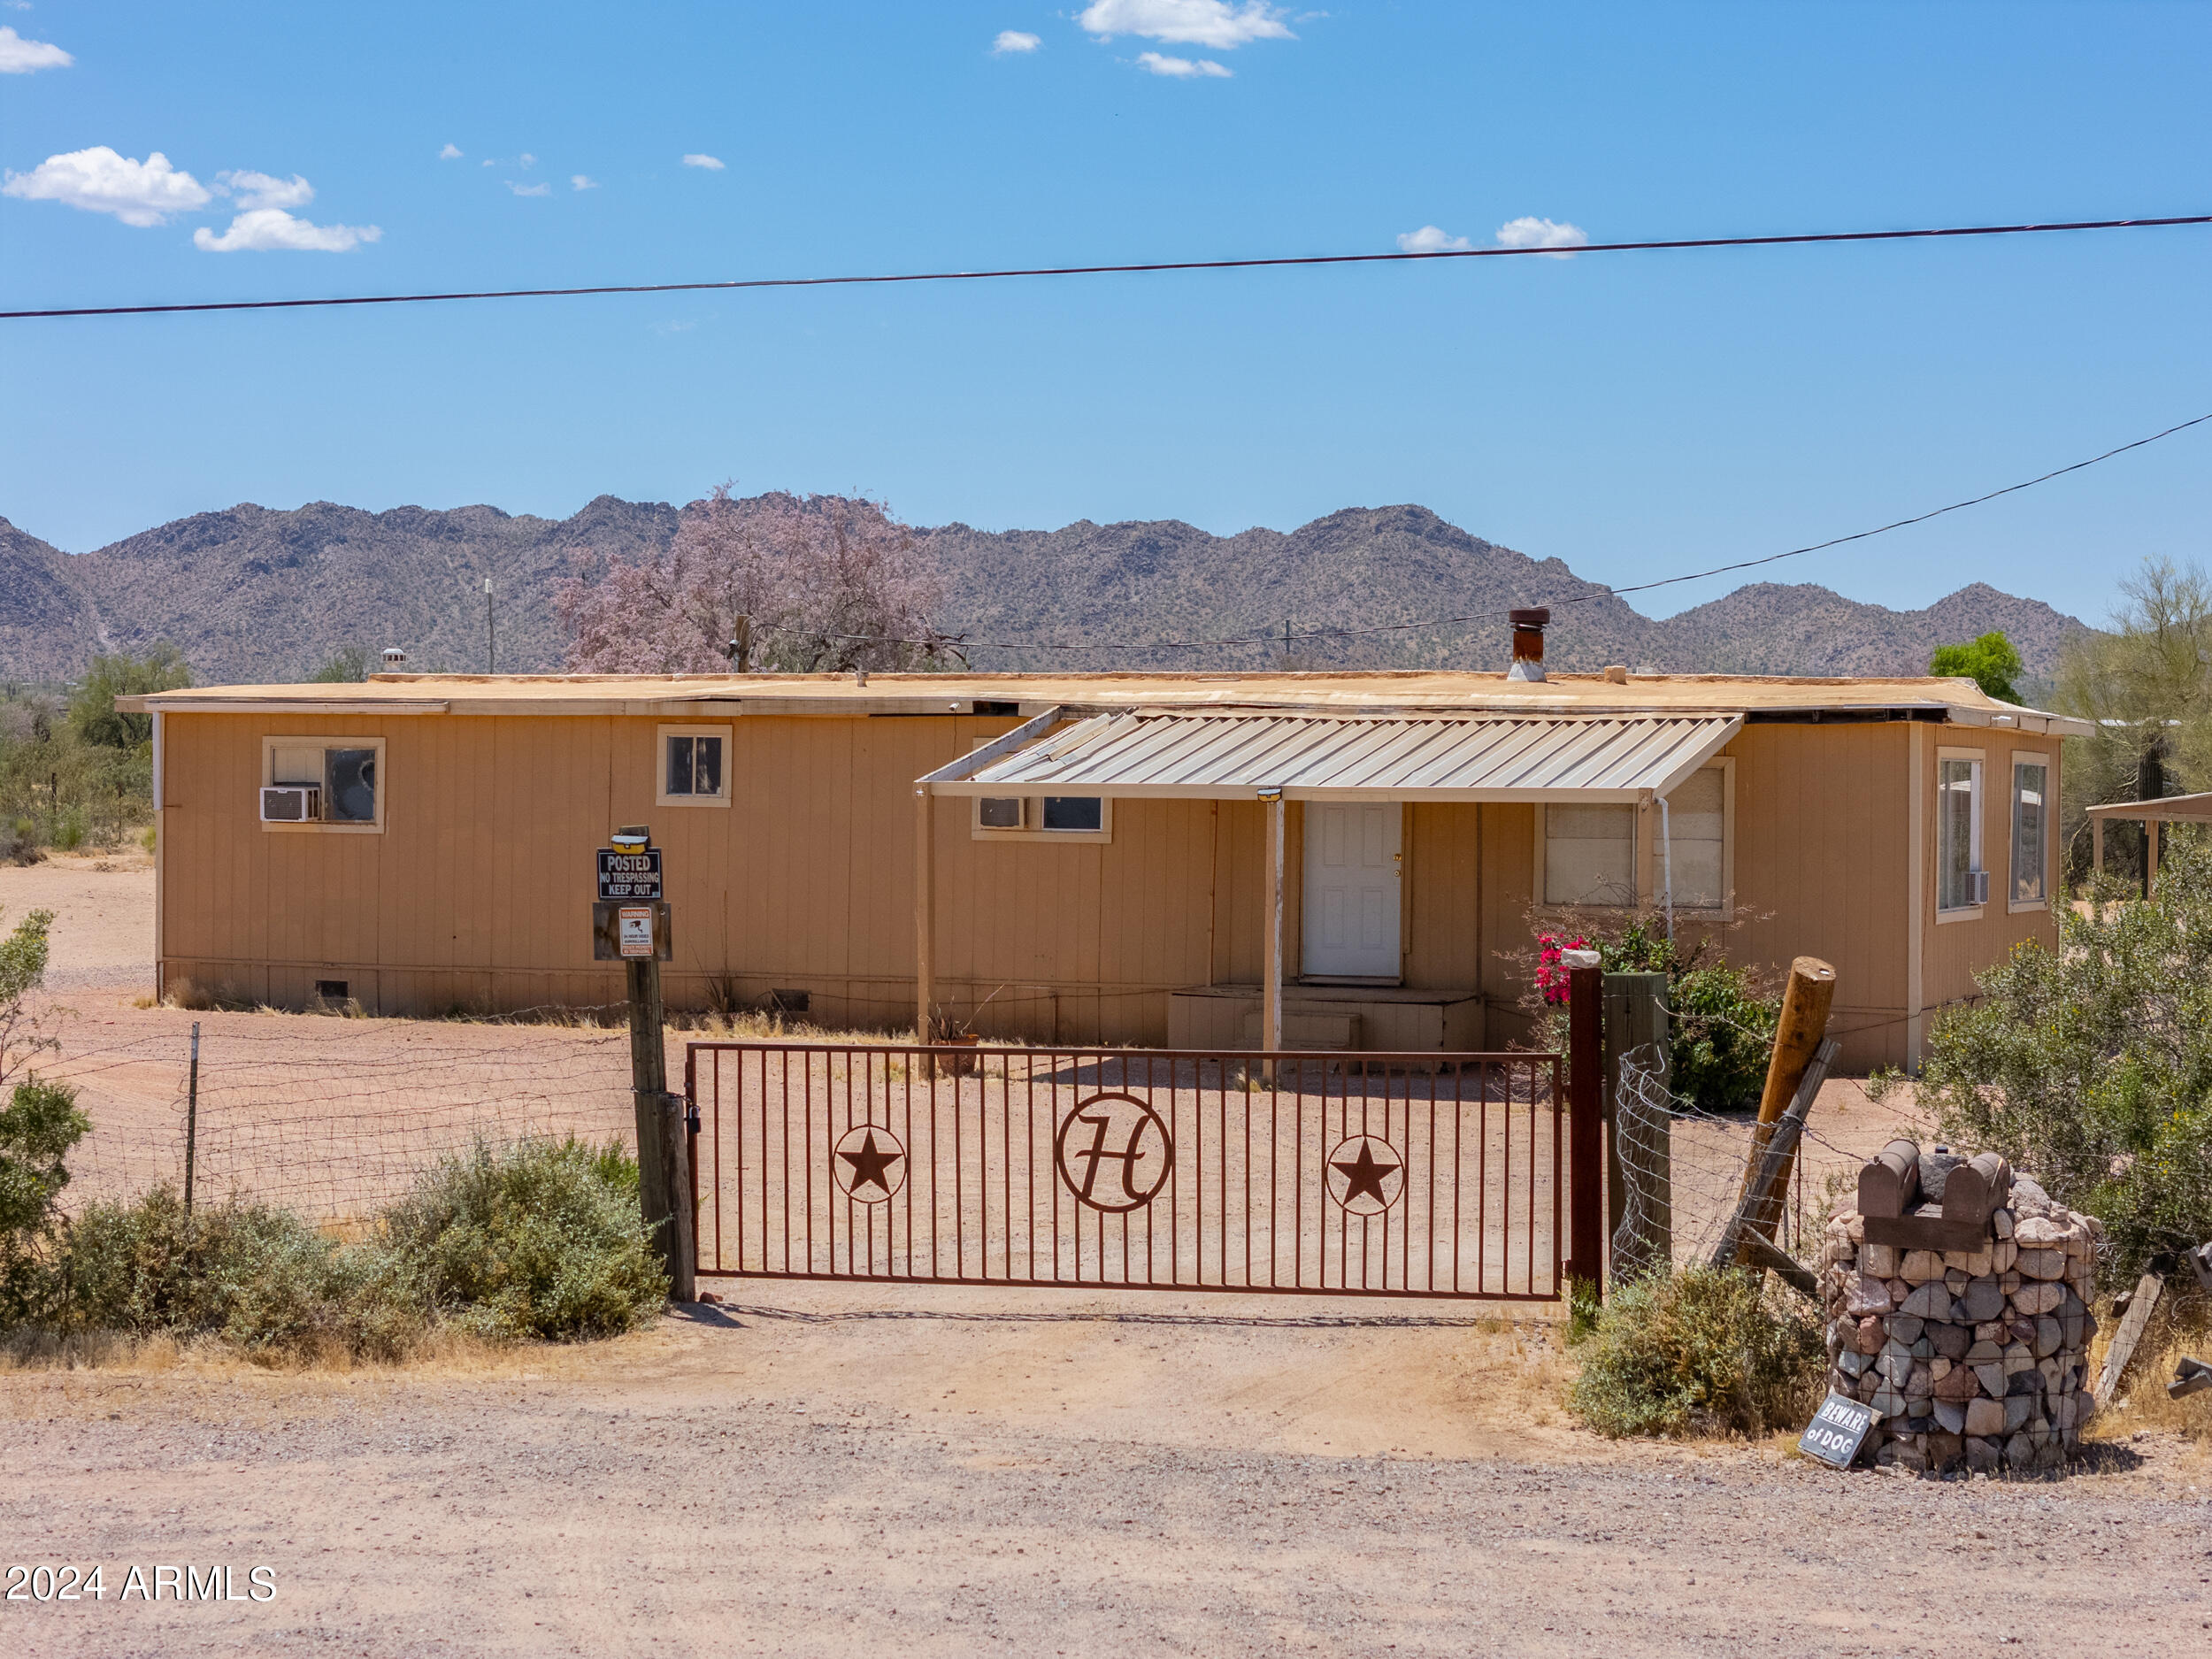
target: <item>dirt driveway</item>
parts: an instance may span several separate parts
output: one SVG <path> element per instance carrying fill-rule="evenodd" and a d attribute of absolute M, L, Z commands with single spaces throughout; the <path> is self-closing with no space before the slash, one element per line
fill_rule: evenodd
<path fill-rule="evenodd" d="M 2179 1654 L 2212 1648 L 2212 1462 L 2170 1439 L 2105 1448 L 2097 1472 L 2059 1482 L 1937 1482 L 1818 1471 L 1768 1445 L 1701 1450 L 1603 1444 L 1564 1424 L 1553 1403 L 1563 1365 L 1544 1326 L 1251 1325 L 1225 1320 L 1361 1317 L 1264 1304 L 1030 1295 L 1016 1303 L 923 1289 L 885 1298 L 784 1287 L 750 1291 L 737 1311 L 699 1310 L 621 1343 L 395 1373 L 268 1375 L 234 1365 L 0 1375 L 0 1563 L 104 1564 L 108 1601 L 0 1603 L 0 1645 L 35 1655 L 780 1653 L 1056 1654 Z M 254 1566 L 271 1568 L 268 1601 L 116 1601 L 129 1564 L 227 1565 L 242 1598 Z M 851 1317 L 895 1305 L 902 1315 L 1027 1313 L 1028 1318 Z"/>

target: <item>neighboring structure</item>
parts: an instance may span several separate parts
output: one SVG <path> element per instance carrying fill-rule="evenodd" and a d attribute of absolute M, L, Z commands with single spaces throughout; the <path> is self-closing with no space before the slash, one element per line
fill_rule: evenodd
<path fill-rule="evenodd" d="M 667 990 L 676 1007 L 775 1000 L 830 1026 L 912 1027 L 918 995 L 951 1027 L 1042 1040 L 1251 1048 L 1278 1028 L 1288 1047 L 1498 1048 L 1522 1037 L 1531 918 L 1573 904 L 1667 905 L 1686 936 L 1728 921 L 1731 959 L 1780 964 L 1804 952 L 1834 964 L 1845 1064 L 1862 1068 L 1916 1058 L 1929 1010 L 1972 993 L 1971 975 L 2025 938 L 2055 942 L 2054 813 L 2065 719 L 1993 702 L 1967 680 L 1859 680 L 1632 675 L 1540 678 L 1455 673 L 572 677 L 375 676 L 364 684 L 188 689 L 126 702 L 156 716 L 159 984 L 294 1007 L 340 996 L 388 1015 L 603 1003 L 619 999 L 620 971 L 591 956 L 592 855 L 616 825 L 649 823 L 665 858 L 675 943 Z"/>

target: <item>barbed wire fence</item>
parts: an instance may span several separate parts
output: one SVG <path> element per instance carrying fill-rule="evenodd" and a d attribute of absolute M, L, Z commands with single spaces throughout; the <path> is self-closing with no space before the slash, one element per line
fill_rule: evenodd
<path fill-rule="evenodd" d="M 487 1142 L 572 1136 L 595 1145 L 634 1142 L 629 1037 L 624 1030 L 511 1018 L 496 1022 L 437 1022 L 216 1014 L 104 1044 L 93 1027 L 70 1026 L 38 1071 L 73 1087 L 93 1130 L 71 1155 L 65 1210 L 184 1184 L 188 1140 L 197 1204 L 238 1200 L 288 1207 L 315 1224 L 342 1229 L 364 1224 L 443 1159 Z M 190 1048 L 193 1027 L 200 1031 L 196 1083 Z"/>

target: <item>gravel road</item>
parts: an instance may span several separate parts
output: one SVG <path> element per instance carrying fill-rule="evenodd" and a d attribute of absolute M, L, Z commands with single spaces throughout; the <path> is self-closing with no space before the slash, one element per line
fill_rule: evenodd
<path fill-rule="evenodd" d="M 775 1653 L 780 1654 L 2036 1654 L 2169 1655 L 2212 1649 L 2212 1460 L 2177 1437 L 2103 1446 L 2093 1471 L 2061 1481 L 1940 1483 L 1818 1470 L 1771 1444 L 1707 1448 L 1607 1445 L 1571 1427 L 1555 1408 L 1563 1364 L 1546 1325 L 1236 1324 L 1286 1317 L 1280 1303 L 900 1293 L 898 1319 L 856 1289 L 749 1286 L 741 1310 L 697 1310 L 599 1348 L 465 1357 L 416 1371 L 270 1373 L 225 1362 L 0 1374 L 0 1563 L 104 1564 L 107 1601 L 0 1602 L 0 1650 L 42 1655 Z M 130 1564 L 230 1565 L 240 1598 L 254 1565 L 273 1569 L 270 1601 L 119 1602 Z M 1052 1319 L 941 1316 L 1047 1311 Z"/>

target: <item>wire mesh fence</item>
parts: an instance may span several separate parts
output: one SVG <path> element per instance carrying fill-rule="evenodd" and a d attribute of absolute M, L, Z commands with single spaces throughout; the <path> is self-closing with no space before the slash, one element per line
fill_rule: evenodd
<path fill-rule="evenodd" d="M 1661 1246 L 1667 1259 L 1677 1264 L 1712 1259 L 1741 1198 L 1759 1125 L 1755 1114 L 1717 1115 L 1670 1089 L 1666 1057 L 1655 1045 L 1644 1045 L 1621 1056 L 1614 1111 L 1615 1155 L 1609 1169 L 1618 1186 L 1612 1210 L 1612 1252 L 1616 1273 L 1657 1263 Z M 1786 1249 L 1794 1249 L 1808 1223 L 1808 1204 L 1817 1207 L 1817 1194 L 1807 1197 L 1807 1168 L 1824 1156 L 1855 1164 L 1858 1156 L 1806 1128 L 1775 1240 Z"/>
<path fill-rule="evenodd" d="M 101 1025 L 65 1025 L 58 1053 L 40 1056 L 38 1071 L 73 1087 L 94 1128 L 71 1156 L 66 1209 L 183 1183 L 189 1133 L 197 1202 L 237 1199 L 281 1205 L 326 1226 L 356 1225 L 404 1194 L 422 1172 L 477 1142 L 543 1136 L 634 1144 L 628 1035 L 625 1031 L 549 1024 L 437 1022 L 218 1013 L 170 1019 L 104 1041 Z M 196 1023 L 201 1032 L 196 1089 L 190 1048 Z"/>

